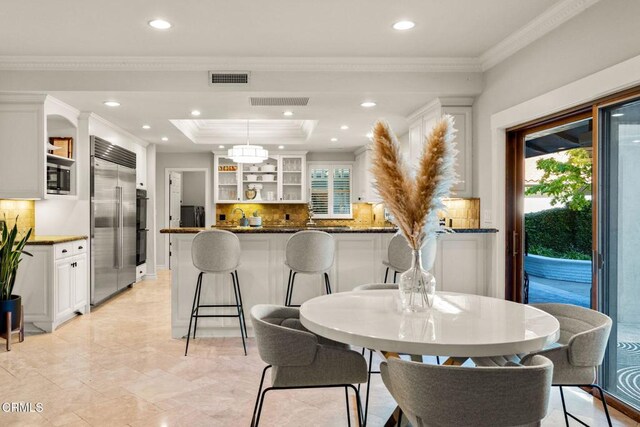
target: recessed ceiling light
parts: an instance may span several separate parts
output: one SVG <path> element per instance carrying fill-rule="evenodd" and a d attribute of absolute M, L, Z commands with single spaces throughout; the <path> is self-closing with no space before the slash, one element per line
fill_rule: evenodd
<path fill-rule="evenodd" d="M 288 117 L 293 116 L 293 112 L 291 111 L 285 111 L 284 110 L 283 115 Z"/>
<path fill-rule="evenodd" d="M 161 19 L 155 19 L 148 22 L 148 25 L 155 29 L 162 30 L 166 30 L 171 28 L 172 24 L 169 22 L 165 20 Z"/>
<path fill-rule="evenodd" d="M 169 140 L 168 137 L 162 137 L 161 140 L 165 142 Z"/>
<path fill-rule="evenodd" d="M 376 106 L 377 104 L 375 102 L 371 101 L 365 101 L 365 102 L 360 103 L 361 107 L 367 108 L 371 108 Z"/>
<path fill-rule="evenodd" d="M 400 31 L 403 31 L 411 29 L 415 27 L 415 23 L 412 21 L 406 20 L 402 20 L 393 24 L 393 29 Z"/>
<path fill-rule="evenodd" d="M 334 137 L 329 140 L 332 142 L 337 142 L 338 140 L 339 139 Z"/>
<path fill-rule="evenodd" d="M 224 149 L 226 147 L 223 145 L 219 145 L 220 150 L 221 149 Z"/>
<path fill-rule="evenodd" d="M 635 139 L 637 140 L 632 140 L 633 143 L 640 143 L 640 139 Z"/>
<path fill-rule="evenodd" d="M 348 130 L 349 128 L 349 126 L 347 125 L 344 125 L 340 126 L 340 129 L 343 130 Z"/>
<path fill-rule="evenodd" d="M 610 116 L 615 117 L 620 117 L 625 115 L 622 113 L 615 113 Z"/>
<path fill-rule="evenodd" d="M 278 147 L 279 149 L 283 149 L 286 147 L 283 145 L 279 145 Z"/>
<path fill-rule="evenodd" d="M 151 128 L 151 126 L 146 124 L 142 126 L 142 130 L 143 129 L 147 130 Z"/>
<path fill-rule="evenodd" d="M 192 116 L 200 116 L 201 114 L 202 113 L 198 110 L 192 110 L 191 113 Z"/>
<path fill-rule="evenodd" d="M 106 100 L 108 101 L 104 101 L 103 104 L 109 107 L 117 107 L 121 105 L 119 102 L 112 100 Z"/>
<path fill-rule="evenodd" d="M 371 139 L 373 138 L 373 134 L 372 132 L 368 132 L 366 135 L 367 138 Z"/>

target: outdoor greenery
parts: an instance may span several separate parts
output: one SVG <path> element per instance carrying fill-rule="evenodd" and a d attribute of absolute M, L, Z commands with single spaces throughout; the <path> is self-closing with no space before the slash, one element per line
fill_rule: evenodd
<path fill-rule="evenodd" d="M 556 208 L 525 214 L 525 229 L 527 238 L 528 254 L 558 258 L 584 260 L 591 260 L 591 235 L 592 219 L 589 201 L 588 208 L 577 211 L 566 208 Z"/>
<path fill-rule="evenodd" d="M 535 195 L 539 194 L 550 196 L 552 206 L 563 205 L 574 211 L 582 211 L 591 207 L 591 202 L 585 197 L 591 194 L 592 160 L 589 152 L 582 148 L 567 150 L 568 160 L 562 161 L 552 158 L 546 158 L 536 161 L 537 169 L 545 171 L 538 184 L 532 186 L 526 189 L 525 195 Z"/>
<path fill-rule="evenodd" d="M 24 251 L 24 247 L 31 234 L 30 228 L 21 240 L 16 240 L 18 235 L 18 229 L 16 223 L 11 230 L 6 224 L 6 221 L 0 221 L 0 300 L 10 300 L 15 283 L 17 271 L 22 255 L 32 256 L 29 252 Z"/>

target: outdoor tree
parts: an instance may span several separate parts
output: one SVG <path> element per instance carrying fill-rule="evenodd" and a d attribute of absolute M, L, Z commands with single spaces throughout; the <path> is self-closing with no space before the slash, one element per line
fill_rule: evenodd
<path fill-rule="evenodd" d="M 592 160 L 588 151 L 580 148 L 567 151 L 567 161 L 561 161 L 554 158 L 541 159 L 536 162 L 537 168 L 544 172 L 538 184 L 532 186 L 526 189 L 526 195 L 540 194 L 550 196 L 552 205 L 561 204 L 574 211 L 581 211 L 591 207 L 591 201 L 585 197 L 591 194 L 592 168 Z"/>

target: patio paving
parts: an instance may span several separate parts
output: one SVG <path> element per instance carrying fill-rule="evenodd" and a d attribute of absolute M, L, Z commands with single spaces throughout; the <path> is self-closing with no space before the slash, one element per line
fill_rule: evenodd
<path fill-rule="evenodd" d="M 590 302 L 591 284 L 587 283 L 580 283 L 543 278 L 529 275 L 529 303 L 548 303 L 553 302 L 557 303 L 572 304 L 588 308 L 591 304 Z"/>

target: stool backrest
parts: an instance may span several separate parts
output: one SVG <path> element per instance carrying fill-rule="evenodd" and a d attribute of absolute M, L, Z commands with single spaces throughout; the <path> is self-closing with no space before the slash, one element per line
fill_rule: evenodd
<path fill-rule="evenodd" d="M 192 242 L 192 260 L 194 265 L 198 270 L 211 273 L 223 272 L 236 269 L 239 264 L 241 252 L 239 239 L 236 235 L 228 231 L 222 230 L 208 230 L 197 233 Z"/>
<path fill-rule="evenodd" d="M 388 260 L 390 265 L 395 271 L 402 272 L 406 271 L 411 267 L 412 259 L 412 251 L 405 237 L 401 234 L 395 234 L 391 240 L 388 247 Z"/>
<path fill-rule="evenodd" d="M 324 231 L 308 230 L 298 232 L 291 236 L 287 242 L 286 247 L 286 263 L 295 271 L 310 273 L 320 273 L 325 272 L 330 269 L 333 264 L 335 249 L 335 243 L 333 237 Z"/>

